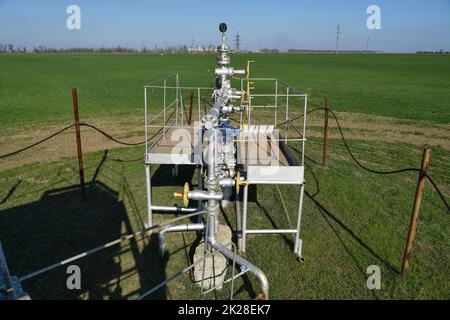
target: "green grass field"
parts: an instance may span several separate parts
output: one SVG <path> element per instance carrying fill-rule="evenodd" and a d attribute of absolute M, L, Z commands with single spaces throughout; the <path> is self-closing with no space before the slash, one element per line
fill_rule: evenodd
<path fill-rule="evenodd" d="M 213 70 L 216 57 L 212 55 L 181 56 L 177 55 L 97 55 L 34 54 L 30 55 L 1 55 L 0 60 L 0 94 L 1 126 L 19 126 L 37 122 L 44 123 L 62 122 L 71 120 L 70 107 L 71 103 L 70 87 L 79 86 L 83 114 L 101 117 L 110 113 L 125 114 L 141 112 L 143 103 L 143 85 L 153 80 L 178 72 L 184 85 L 210 86 L 213 81 Z M 325 96 L 330 97 L 336 110 L 366 113 L 439 123 L 450 123 L 450 113 L 448 102 L 450 98 L 450 58 L 445 56 L 386 55 L 239 55 L 232 57 L 234 66 L 244 68 L 247 60 L 255 60 L 252 75 L 256 77 L 277 77 L 310 94 L 312 106 L 322 104 Z"/>
<path fill-rule="evenodd" d="M 266 272 L 271 283 L 271 299 L 448 299 L 450 295 L 448 272 L 450 265 L 449 214 L 429 184 L 426 189 L 413 255 L 410 275 L 403 279 L 399 275 L 417 180 L 417 175 L 380 176 L 361 171 L 349 157 L 333 125 L 331 132 L 329 169 L 317 164 L 321 158 L 321 113 L 310 117 L 306 175 L 308 195 L 303 216 L 303 251 L 307 262 L 300 264 L 292 253 L 292 239 L 284 236 L 258 236 L 249 238 L 247 258 Z M 450 139 L 450 57 L 403 55 L 261 55 L 255 56 L 239 55 L 233 57 L 233 65 L 243 66 L 248 59 L 256 60 L 253 76 L 276 76 L 311 94 L 311 107 L 322 105 L 325 96 L 331 99 L 333 107 L 343 118 L 342 124 L 355 153 L 368 166 L 379 169 L 419 167 L 422 151 L 417 141 L 432 139 L 445 142 Z M 143 148 L 113 148 L 103 152 L 100 145 L 98 151 L 85 154 L 86 177 L 89 184 L 86 198 L 82 198 L 77 185 L 77 162 L 73 156 L 21 165 L 0 172 L 0 234 L 12 272 L 20 276 L 143 228 L 146 215 L 144 175 L 142 160 Z M 93 55 L 0 55 L 0 133 L 5 141 L 0 146 L 9 150 L 8 137 L 15 131 L 71 123 L 70 87 L 78 86 L 82 116 L 104 121 L 112 115 L 123 117 L 143 115 L 143 84 L 178 71 L 184 84 L 209 86 L 212 81 L 211 71 L 215 62 L 215 56 Z M 68 291 L 65 286 L 66 276 L 64 267 L 23 283 L 34 299 L 132 299 L 187 265 L 194 236 L 175 234 L 168 237 L 169 257 L 159 258 L 155 237 L 126 242 L 78 262 L 83 271 L 81 292 Z M 257 195 L 250 204 L 250 227 L 287 227 L 273 186 L 257 187 Z M 178 180 L 170 177 L 170 167 L 154 167 L 156 182 L 154 197 L 160 205 L 173 205 L 176 201 L 170 196 L 189 180 L 195 187 L 196 175 L 186 169 Z M 203 296 L 187 274 L 163 288 L 152 297 L 158 299 L 218 299 L 230 297 L 229 286 L 217 293 Z M 450 195 L 449 148 L 437 143 L 433 147 L 429 174 L 435 179 L 448 199 Z M 258 292 L 258 283 L 251 275 L 235 282 L 235 298 L 253 299 Z M 382 290 L 368 291 L 366 268 L 371 265 L 379 265 L 382 272 Z M 282 187 L 288 208 L 293 212 L 296 202 L 297 189 Z M 222 214 L 221 221 L 234 228 L 235 221 L 232 208 Z M 359 114 L 367 123 L 358 124 L 347 112 Z M 379 124 L 380 119 L 371 115 L 389 117 L 389 122 Z M 172 215 L 157 215 L 158 222 L 170 219 Z M 319 208 L 312 199 L 321 203 L 324 208 Z M 369 125 L 381 125 L 376 130 Z M 408 139 L 400 139 L 403 133 Z"/>

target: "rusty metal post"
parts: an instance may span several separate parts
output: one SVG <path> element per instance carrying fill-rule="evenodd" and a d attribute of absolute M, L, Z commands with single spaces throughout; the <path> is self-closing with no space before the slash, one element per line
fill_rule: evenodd
<path fill-rule="evenodd" d="M 413 243 L 416 233 L 417 226 L 419 217 L 421 204 L 423 196 L 426 180 L 426 174 L 429 167 L 429 161 L 431 153 L 431 148 L 425 147 L 423 154 L 422 163 L 419 176 L 414 204 L 412 214 L 408 236 L 407 243 L 404 255 L 402 268 L 401 275 L 404 276 L 406 275 L 409 269 L 411 255 L 413 247 Z"/>
<path fill-rule="evenodd" d="M 190 100 L 189 112 L 188 123 L 189 127 L 191 125 L 192 119 L 193 106 L 194 100 L 194 93 L 195 92 L 191 91 Z"/>
<path fill-rule="evenodd" d="M 82 146 L 81 139 L 80 123 L 79 118 L 78 101 L 77 88 L 73 88 L 72 91 L 73 104 L 75 128 L 76 136 L 77 149 L 78 161 L 79 171 L 80 183 L 81 189 L 84 195 L 85 189 L 84 169 L 83 162 Z"/>
<path fill-rule="evenodd" d="M 328 97 L 325 102 L 325 106 L 324 125 L 324 133 L 323 152 L 323 166 L 326 167 L 328 166 L 328 141 L 329 121 L 329 113 L 330 107 Z"/>

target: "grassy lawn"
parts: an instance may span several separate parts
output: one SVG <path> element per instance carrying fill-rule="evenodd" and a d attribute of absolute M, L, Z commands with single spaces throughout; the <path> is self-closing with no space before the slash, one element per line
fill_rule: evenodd
<path fill-rule="evenodd" d="M 333 126 L 331 132 L 329 169 L 321 167 L 321 113 L 309 121 L 306 176 L 308 196 L 305 201 L 302 229 L 304 265 L 295 259 L 291 237 L 285 236 L 250 236 L 246 258 L 268 274 L 272 299 L 448 299 L 450 295 L 448 272 L 450 265 L 450 216 L 429 183 L 426 188 L 413 255 L 410 275 L 404 279 L 399 276 L 417 180 L 417 175 L 378 176 L 362 171 L 351 161 Z M 239 55 L 233 57 L 233 65 L 243 66 L 248 59 L 256 60 L 253 76 L 276 76 L 311 94 L 311 108 L 321 105 L 325 96 L 330 97 L 335 110 L 344 113 L 343 125 L 355 154 L 373 169 L 389 169 L 420 166 L 422 139 L 449 142 L 450 58 L 437 56 L 393 55 L 368 56 L 358 55 L 265 55 L 255 56 Z M 77 159 L 68 157 L 18 166 L 0 172 L 0 236 L 13 274 L 20 276 L 120 237 L 143 229 L 146 216 L 143 148 L 102 148 L 100 141 L 97 151 L 85 154 L 86 177 L 89 183 L 86 196 L 82 197 L 77 185 Z M 70 87 L 79 86 L 81 116 L 107 121 L 111 116 L 128 117 L 143 116 L 143 84 L 178 70 L 185 84 L 211 85 L 215 56 L 97 55 L 0 55 L 0 132 L 5 140 L 17 130 L 71 123 Z M 67 275 L 64 267 L 22 283 L 34 299 L 130 299 L 136 297 L 189 264 L 190 250 L 196 239 L 192 234 L 173 234 L 168 236 L 169 255 L 163 259 L 159 257 L 157 240 L 154 235 L 137 241 L 128 241 L 77 262 L 82 270 L 82 292 L 67 291 L 65 284 Z M 287 227 L 274 186 L 258 186 L 251 194 L 249 228 Z M 167 166 L 154 166 L 155 181 L 154 198 L 158 205 L 174 205 L 177 200 L 172 197 L 174 191 L 179 191 L 187 180 L 196 185 L 196 174 L 186 167 L 179 178 L 173 179 Z M 229 297 L 229 285 L 219 292 L 203 296 L 188 274 L 171 283 L 151 297 L 159 299 L 209 299 Z M 446 197 L 450 197 L 450 155 L 446 144 L 434 143 L 429 173 L 441 187 Z M 235 282 L 235 297 L 241 299 L 254 298 L 259 289 L 255 278 L 250 275 Z M 371 265 L 379 265 L 382 272 L 382 290 L 368 291 L 366 268 Z M 288 209 L 293 213 L 298 197 L 296 188 L 281 187 Z M 230 208 L 220 216 L 222 223 L 235 227 L 234 209 Z M 378 123 L 370 115 L 390 117 L 389 126 L 373 129 Z M 174 215 L 156 215 L 157 221 L 166 221 Z M 410 129 L 407 141 L 396 139 Z M 370 120 L 362 124 L 351 113 Z"/>
<path fill-rule="evenodd" d="M 447 299 L 450 291 L 447 274 L 450 259 L 448 214 L 431 188 L 427 187 L 414 250 L 411 273 L 407 278 L 400 278 L 399 274 L 415 189 L 416 176 L 407 174 L 394 177 L 380 177 L 361 171 L 348 159 L 341 143 L 332 139 L 330 169 L 325 169 L 308 160 L 307 176 L 309 196 L 305 202 L 303 232 L 305 263 L 301 265 L 292 254 L 292 238 L 283 236 L 255 236 L 250 238 L 247 258 L 267 272 L 271 286 L 271 298 L 276 299 L 406 299 L 430 298 Z M 117 162 L 138 159 L 143 151 L 139 147 L 88 154 L 86 161 L 89 186 L 85 200 L 76 186 L 77 172 L 75 159 L 69 158 L 52 163 L 30 165 L 0 173 L 0 194 L 5 195 L 16 185 L 15 191 L 0 205 L 0 225 L 2 240 L 14 274 L 21 275 L 141 229 L 146 216 L 143 167 L 141 162 Z M 187 265 L 190 247 L 195 240 L 193 235 L 169 235 L 169 256 L 165 259 L 158 258 L 157 239 L 153 237 L 138 241 L 130 241 L 79 261 L 84 276 L 82 293 L 65 290 L 65 268 L 60 268 L 23 284 L 35 298 L 93 298 L 110 299 L 133 298 Z M 249 227 L 287 227 L 273 187 L 258 186 L 256 197 L 251 197 Z M 186 298 L 196 299 L 229 297 L 229 287 L 216 295 L 203 296 L 187 275 L 170 284 L 152 297 L 162 299 Z M 155 175 L 165 177 L 165 181 L 155 187 L 154 197 L 162 206 L 177 203 L 170 195 L 182 188 L 183 183 L 191 178 L 194 186 L 196 178 L 187 167 L 180 179 L 169 179 L 170 167 L 155 168 Z M 384 159 L 385 166 L 410 166 L 420 161 L 420 150 L 404 145 L 396 154 Z M 366 163 L 376 166 L 377 162 L 374 152 L 386 151 L 397 146 L 382 143 L 370 144 L 352 142 L 358 154 L 366 159 Z M 449 175 L 445 152 L 435 150 L 430 172 L 442 185 Z M 251 299 L 258 290 L 258 282 L 252 277 L 235 282 L 236 298 Z M 382 271 L 382 290 L 374 292 L 366 289 L 366 268 L 371 265 L 379 265 Z M 281 187 L 289 209 L 294 212 L 297 192 L 294 188 Z M 312 138 L 309 142 L 310 157 L 314 160 L 320 157 L 320 141 Z M 235 227 L 235 221 L 232 208 L 223 214 L 221 221 Z M 171 219 L 172 215 L 157 215 L 157 222 Z M 321 203 L 324 207 L 320 210 L 312 199 Z"/>

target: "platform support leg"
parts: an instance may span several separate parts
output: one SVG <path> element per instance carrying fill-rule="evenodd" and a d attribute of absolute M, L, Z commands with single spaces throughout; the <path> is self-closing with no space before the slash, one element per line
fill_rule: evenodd
<path fill-rule="evenodd" d="M 203 179 L 202 172 L 203 174 L 202 166 L 199 165 L 197 168 L 197 172 L 198 178 L 197 176 L 198 182 L 198 188 L 196 188 L 200 191 L 203 190 Z M 198 203 L 198 211 L 202 211 L 203 209 L 203 201 L 199 200 Z M 197 223 L 203 223 L 203 218 L 200 214 L 197 218 Z"/>
<path fill-rule="evenodd" d="M 235 195 L 235 204 L 236 224 L 236 232 L 238 248 L 241 248 L 242 244 L 242 224 L 241 217 L 240 198 L 240 194 L 236 192 Z"/>
<path fill-rule="evenodd" d="M 147 210 L 148 216 L 147 223 L 147 227 L 149 227 L 153 226 L 152 207 L 152 196 L 151 177 L 151 167 L 150 165 L 146 165 L 145 169 L 146 173 L 146 183 L 147 203 Z"/>
<path fill-rule="evenodd" d="M 175 164 L 172 170 L 173 176 L 175 178 L 179 176 L 179 165 L 177 165 Z"/>
<path fill-rule="evenodd" d="M 299 205 L 298 210 L 297 223 L 297 227 L 296 231 L 294 252 L 300 261 L 303 262 L 302 249 L 302 240 L 300 239 L 301 225 L 301 221 L 303 208 L 304 194 L 304 190 L 305 186 L 303 183 L 300 187 Z"/>
<path fill-rule="evenodd" d="M 243 212 L 242 231 L 242 243 L 241 250 L 244 254 L 246 251 L 246 240 L 247 236 L 246 232 L 247 228 L 247 223 L 248 203 L 248 190 L 249 186 L 247 185 L 246 184 L 244 188 L 243 201 Z"/>

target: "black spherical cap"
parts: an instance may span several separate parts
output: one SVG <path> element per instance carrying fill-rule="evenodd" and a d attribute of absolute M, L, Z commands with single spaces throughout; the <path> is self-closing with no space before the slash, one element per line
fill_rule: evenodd
<path fill-rule="evenodd" d="M 225 23 L 221 23 L 219 27 L 219 30 L 223 33 L 225 33 L 227 30 L 227 24 Z"/>

